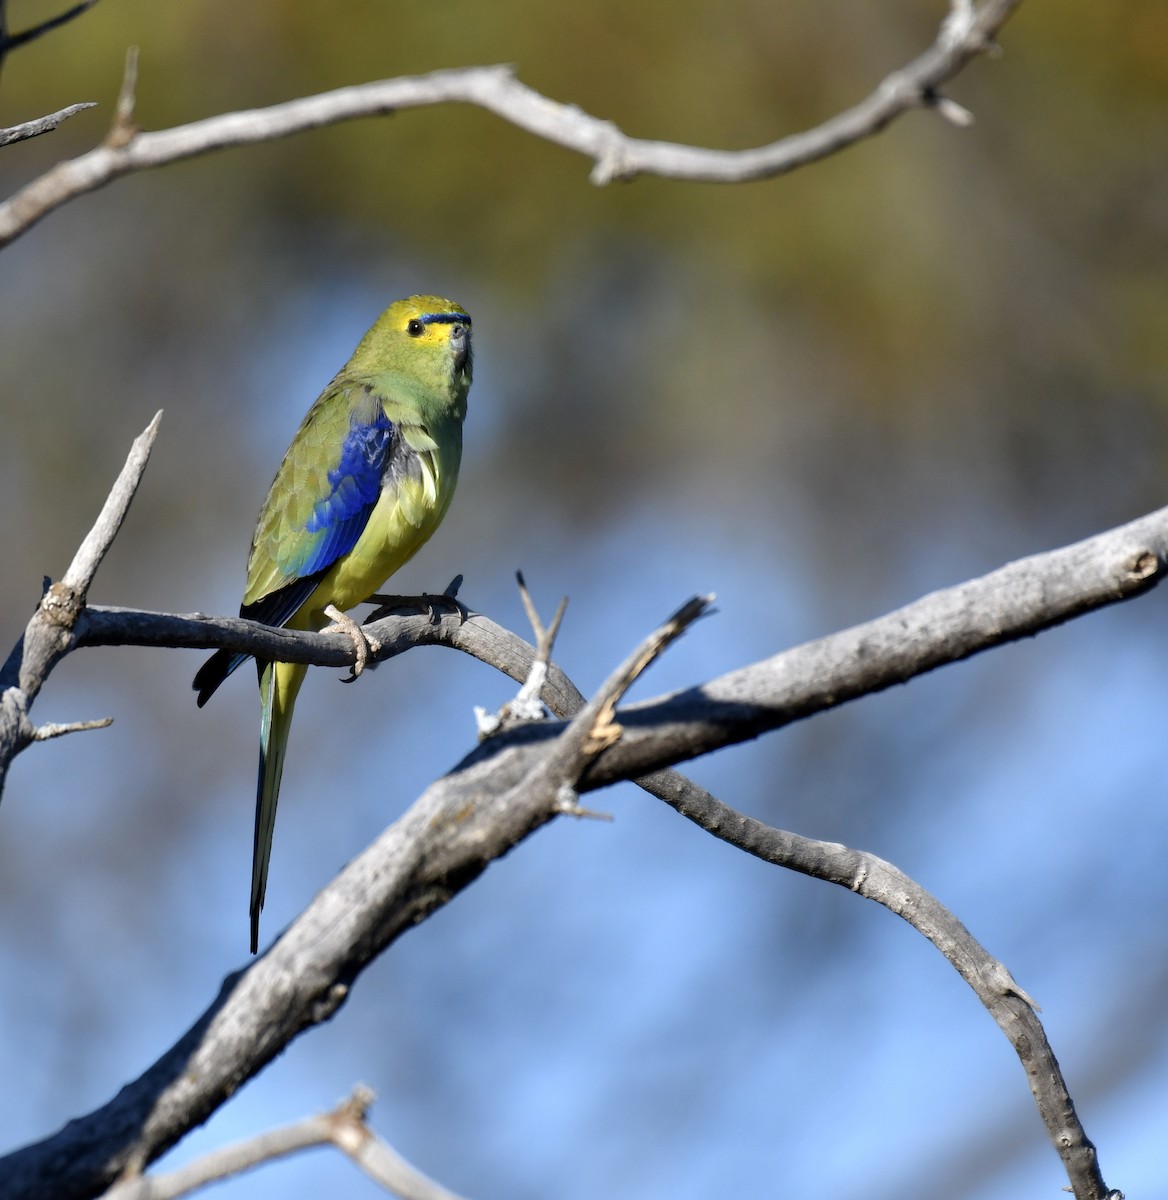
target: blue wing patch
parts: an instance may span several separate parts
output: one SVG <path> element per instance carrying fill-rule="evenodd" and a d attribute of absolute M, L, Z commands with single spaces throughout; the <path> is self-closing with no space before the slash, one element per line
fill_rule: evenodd
<path fill-rule="evenodd" d="M 355 414 L 336 466 L 327 473 L 331 492 L 315 505 L 305 527 L 305 533 L 324 535 L 307 546 L 300 561 L 291 566 L 299 576 L 314 575 L 326 569 L 353 548 L 365 527 L 378 499 L 395 432 L 392 424 L 379 405 L 373 421 L 362 421 Z"/>
<path fill-rule="evenodd" d="M 328 472 L 329 494 L 315 504 L 304 527 L 305 532 L 316 536 L 308 540 L 300 556 L 289 563 L 287 569 L 295 578 L 283 587 L 241 608 L 241 615 L 267 624 L 282 625 L 299 609 L 331 566 L 355 545 L 366 525 L 379 497 L 384 474 L 391 455 L 395 433 L 393 424 L 378 404 L 375 416 L 368 421 L 355 412 L 336 466 Z"/>
<path fill-rule="evenodd" d="M 370 420 L 360 410 L 354 414 L 336 466 L 328 472 L 329 494 L 315 504 L 303 530 L 312 536 L 299 559 L 290 563 L 290 572 L 295 576 L 289 583 L 251 604 L 241 606 L 240 615 L 269 625 L 282 626 L 295 614 L 336 560 L 353 548 L 364 529 L 380 495 L 382 480 L 394 448 L 395 428 L 378 403 Z M 221 683 L 250 656 L 222 650 L 211 656 L 195 676 L 194 685 L 199 692 L 197 703 L 201 708 Z M 262 673 L 264 662 L 256 662 Z"/>

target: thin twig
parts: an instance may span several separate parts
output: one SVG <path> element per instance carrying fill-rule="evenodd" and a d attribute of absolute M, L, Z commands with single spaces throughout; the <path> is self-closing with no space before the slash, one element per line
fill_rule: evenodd
<path fill-rule="evenodd" d="M 134 441 L 126 461 L 105 502 L 97 520 L 83 541 L 61 581 L 64 586 L 78 593 L 84 600 L 95 574 L 119 530 L 137 490 L 149 459 L 163 413 L 159 410 L 145 429 Z"/>
<path fill-rule="evenodd" d="M 38 735 L 27 714 L 56 663 L 76 645 L 76 627 L 85 607 L 88 590 L 96 572 L 120 528 L 144 472 L 162 415 L 160 411 L 137 439 L 95 523 L 83 541 L 61 581 L 47 584 L 40 602 L 22 636 L 0 670 L 0 795 L 13 757 L 29 745 L 50 735 Z"/>
<path fill-rule="evenodd" d="M 557 737 L 554 750 L 541 761 L 535 771 L 525 776 L 518 786 L 527 789 L 538 787 L 541 778 L 549 781 L 558 803 L 562 803 L 563 788 L 577 789 L 586 768 L 602 753 L 620 740 L 623 731 L 616 719 L 616 707 L 633 683 L 655 659 L 700 617 L 708 612 L 713 601 L 713 596 L 691 598 L 638 645 L 635 649 L 607 678 L 590 701 L 571 717 L 566 728 Z"/>
<path fill-rule="evenodd" d="M 698 619 L 712 610 L 713 595 L 691 598 L 641 643 L 605 681 L 591 700 L 576 707 L 565 730 L 558 738 L 551 753 L 542 758 L 532 772 L 522 778 L 514 790 L 532 794 L 544 790 L 552 795 L 552 810 L 558 815 L 607 819 L 607 815 L 580 807 L 577 799 L 580 783 L 588 766 L 601 754 L 619 741 L 623 731 L 616 719 L 616 707 L 634 682 L 655 659 Z"/>
<path fill-rule="evenodd" d="M 72 8 L 35 26 L 15 34 L 8 34 L 5 28 L 0 24 L 0 57 L 15 49 L 32 41 L 76 18 L 95 5 L 98 0 L 82 0 Z"/>
<path fill-rule="evenodd" d="M 64 121 L 82 111 L 96 106 L 95 102 L 80 102 L 68 106 L 58 111 L 9 128 L 0 129 L 0 147 L 13 143 L 35 137 L 54 130 Z"/>
<path fill-rule="evenodd" d="M 988 47 L 1022 0 L 984 0 L 967 21 L 946 20 L 933 45 L 906 66 L 886 77 L 864 100 L 815 127 L 754 149 L 730 151 L 629 137 L 613 123 L 551 99 L 518 82 L 509 66 L 496 65 L 449 70 L 353 86 L 264 108 L 225 114 L 168 130 L 138 134 L 122 145 L 106 144 L 53 168 L 0 205 L 0 246 L 9 243 L 60 206 L 123 175 L 225 148 L 273 140 L 334 123 L 413 108 L 453 103 L 474 104 L 537 137 L 569 149 L 593 160 L 591 179 L 597 186 L 646 174 L 681 180 L 734 183 L 774 178 L 872 136 L 911 109 L 938 107 L 941 87 Z M 952 120 L 953 111 L 942 105 L 941 110 Z"/>
<path fill-rule="evenodd" d="M 113 724 L 113 717 L 106 717 L 97 719 L 66 723 L 47 723 L 36 728 L 32 738 L 37 741 L 44 741 L 67 735 L 76 732 L 107 728 Z"/>
<path fill-rule="evenodd" d="M 550 625 L 545 627 L 527 588 L 522 572 L 517 570 L 516 579 L 521 599 L 535 638 L 536 652 L 526 677 L 517 695 L 501 707 L 497 713 L 491 713 L 481 706 L 474 707 L 477 734 L 480 740 L 493 735 L 517 722 L 540 720 L 548 716 L 541 699 L 546 684 L 554 646 L 568 603 L 567 596 L 561 599 Z"/>
<path fill-rule="evenodd" d="M 360 1084 L 349 1097 L 333 1110 L 264 1133 L 214 1151 L 174 1171 L 166 1173 L 128 1178 L 105 1193 L 101 1200 L 172 1200 L 268 1162 L 314 1147 L 332 1145 L 346 1155 L 373 1181 L 404 1200 L 461 1200 L 414 1168 L 371 1130 L 365 1121 L 375 1094 Z"/>
<path fill-rule="evenodd" d="M 115 107 L 113 122 L 103 144 L 107 148 L 123 148 L 130 144 L 139 131 L 135 119 L 139 53 L 137 46 L 132 46 L 127 49 L 124 62 L 123 77 Z"/>
<path fill-rule="evenodd" d="M 17 34 L 11 34 L 8 29 L 7 16 L 7 0 L 0 0 L 0 71 L 9 52 L 30 42 L 72 20 L 93 6 L 98 0 L 83 0 L 65 12 Z M 48 131 L 44 128 L 24 136 L 34 136 L 38 133 Z M 0 131 L 0 145 L 5 144 L 1 134 L 5 131 Z"/>

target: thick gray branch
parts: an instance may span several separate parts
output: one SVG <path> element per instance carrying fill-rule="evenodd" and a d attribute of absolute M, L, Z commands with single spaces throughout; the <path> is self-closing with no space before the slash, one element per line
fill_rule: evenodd
<path fill-rule="evenodd" d="M 624 724 L 624 714 L 612 706 L 634 672 L 626 666 L 573 723 L 533 725 L 487 743 L 426 792 L 409 811 L 333 881 L 262 958 L 247 971 L 228 978 L 215 1004 L 175 1047 L 103 1109 L 70 1125 L 53 1139 L 12 1155 L 4 1162 L 0 1198 L 40 1195 L 50 1180 L 57 1196 L 89 1196 L 121 1169 L 144 1166 L 208 1114 L 300 1032 L 335 1013 L 363 968 L 387 945 L 474 880 L 486 865 L 561 811 L 560 786 L 586 786 L 576 775 L 593 758 L 598 767 L 623 744 L 623 736 L 611 746 L 613 726 Z M 1025 999 L 1009 977 L 944 909 L 889 865 L 841 847 L 824 846 L 757 825 L 682 781 L 680 810 L 728 840 L 768 859 L 841 883 L 890 906 L 929 936 L 972 984 L 1022 1053 L 1045 1119 L 1058 1136 L 1078 1196 L 1095 1200 L 1107 1195 L 1098 1174 L 1093 1148 L 1079 1127 L 1049 1048 Z M 667 794 L 678 783 L 671 772 L 647 783 Z M 695 800 L 704 803 L 704 817 L 696 816 Z"/>
<path fill-rule="evenodd" d="M 0 205 L 0 247 L 12 241 L 58 207 L 121 176 L 220 149 L 283 138 L 302 131 L 361 117 L 381 115 L 409 108 L 461 102 L 481 107 L 535 136 L 577 152 L 593 160 L 592 181 L 598 184 L 648 174 L 679 180 L 733 183 L 772 178 L 874 135 L 908 110 L 925 106 L 950 116 L 954 107 L 942 104 L 938 89 L 985 49 L 1022 0 L 986 0 L 976 8 L 955 9 L 928 51 L 886 78 L 865 100 L 816 127 L 755 149 L 727 151 L 628 137 L 612 123 L 546 97 L 517 81 L 507 65 L 441 71 L 354 86 L 261 109 L 225 114 L 164 131 L 139 133 L 117 127 L 105 144 L 77 158 L 59 164 Z"/>
<path fill-rule="evenodd" d="M 589 768 L 587 783 L 601 786 L 742 741 L 992 647 L 1030 635 L 1100 607 L 1138 595 L 1159 583 L 1168 564 L 1168 508 L 1071 546 L 1015 562 L 987 576 L 927 596 L 884 617 L 795 648 L 678 693 L 632 706 L 619 714 L 624 735 Z M 337 666 L 353 664 L 352 640 L 344 633 L 308 633 L 266 627 L 238 618 L 164 614 L 89 606 L 78 610 L 56 641 L 57 626 L 38 610 L 23 645 L 17 644 L 0 680 L 0 788 L 9 762 L 34 739 L 26 711 L 52 664 L 73 646 L 120 644 L 239 649 L 273 659 Z M 443 644 L 460 648 L 522 681 L 531 665 L 509 659 L 507 632 L 481 616 L 432 615 L 419 611 L 414 617 L 389 616 L 366 627 L 379 644 L 370 657 L 378 662 L 419 644 Z M 25 691 L 8 687 L 19 668 L 29 677 Z M 564 676 L 553 666 L 548 684 L 559 690 Z"/>
<path fill-rule="evenodd" d="M 880 690 L 1006 642 L 1021 639 L 1101 607 L 1139 595 L 1158 584 L 1168 569 L 1168 507 L 1067 547 L 1022 559 L 980 578 L 930 594 L 885 616 L 785 651 L 692 688 L 625 708 L 617 715 L 624 731 L 621 740 L 599 757 L 586 778 L 595 787 L 752 738 L 841 703 Z M 340 667 L 353 664 L 352 640 L 344 633 L 309 633 L 273 629 L 237 618 L 161 614 L 90 606 L 78 617 L 77 645 L 123 644 L 236 649 L 272 658 Z M 380 645 L 370 658 L 379 662 L 418 644 L 445 644 L 466 651 L 521 681 L 531 664 L 509 658 L 507 632 L 478 614 L 430 616 L 420 611 L 412 616 L 392 615 L 365 626 Z M 553 668 L 549 678 L 554 689 L 561 689 L 563 676 Z"/>
<path fill-rule="evenodd" d="M 642 668 L 704 610 L 704 601 L 687 604 L 630 658 L 555 739 L 481 748 L 449 775 L 430 787 L 400 820 L 342 872 L 260 960 L 226 980 L 215 1003 L 175 1047 L 95 1114 L 71 1123 L 55 1137 L 7 1157 L 0 1166 L 0 1198 L 94 1196 L 120 1175 L 137 1172 L 208 1115 L 301 1031 L 330 1017 L 346 998 L 353 980 L 386 946 L 476 878 L 488 863 L 560 811 L 563 787 L 575 788 L 585 767 L 615 736 L 610 718 L 620 697 Z"/>
<path fill-rule="evenodd" d="M 625 731 L 621 741 L 598 760 L 586 779 L 589 784 L 602 785 L 658 766 L 681 761 L 782 726 L 853 699 L 876 692 L 997 645 L 1024 638 L 1104 606 L 1140 595 L 1161 581 L 1168 569 L 1168 507 L 1128 524 L 1061 549 L 1022 559 L 980 578 L 926 596 L 881 618 L 791 649 L 698 686 L 624 709 L 618 714 Z"/>
<path fill-rule="evenodd" d="M 6 1161 L 0 1196 L 38 1195 L 49 1182 L 60 1195 L 92 1195 L 122 1169 L 139 1169 L 204 1117 L 302 1030 L 332 1014 L 363 967 L 399 934 L 468 885 L 488 863 L 564 809 L 563 790 L 595 788 L 772 729 L 808 714 L 1148 589 L 1164 574 L 1168 527 L 1167 509 L 1075 545 L 1012 564 L 983 578 L 931 595 L 885 617 L 792 650 L 672 696 L 617 711 L 615 704 L 636 671 L 702 608 L 698 606 L 643 647 L 572 722 L 534 724 L 492 740 L 428 790 L 409 812 L 331 884 L 264 958 L 226 983 L 216 1004 L 174 1049 L 105 1108 Z M 953 917 L 890 865 L 842 847 L 825 846 L 750 822 L 670 771 L 641 782 L 706 829 L 762 857 L 851 888 L 891 907 L 934 941 L 982 998 L 1022 1056 L 1043 1116 L 1080 1197 L 1104 1197 L 1093 1147 L 1083 1133 L 1038 1022 L 1006 971 L 983 951 Z M 66 574 L 69 617 L 65 642 L 42 655 L 28 691 L 33 696 L 60 655 L 79 644 L 122 643 L 231 647 L 304 661 L 346 664 L 354 652 L 345 634 L 295 634 L 238 621 L 84 607 L 84 593 L 123 516 L 145 461 L 153 428 L 139 440 L 93 531 Z M 383 658 L 425 641 L 456 645 L 523 680 L 535 652 L 483 617 L 418 613 L 373 622 Z M 571 715 L 582 703 L 569 682 L 552 667 L 543 699 L 556 711 Z M 25 643 L 41 638 L 38 619 L 59 624 L 38 610 Z M 18 697 L 26 725 L 28 693 L 12 686 L 4 698 Z M 29 653 L 12 658 L 27 676 Z"/>

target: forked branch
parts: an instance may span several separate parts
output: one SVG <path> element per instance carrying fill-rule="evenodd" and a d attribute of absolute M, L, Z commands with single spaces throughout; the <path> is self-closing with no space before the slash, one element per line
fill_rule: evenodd
<path fill-rule="evenodd" d="M 122 1181 L 103 1194 L 102 1200 L 173 1200 L 256 1167 L 313 1147 L 332 1146 L 352 1160 L 371 1180 L 402 1200 L 462 1200 L 411 1166 L 368 1126 L 366 1116 L 375 1096 L 367 1087 L 359 1086 L 335 1109 L 280 1127 L 213 1151 L 173 1171 L 148 1176 L 138 1175 Z"/>
<path fill-rule="evenodd" d="M 973 59 L 986 51 L 1022 0 L 984 0 L 978 5 L 955 0 L 934 42 L 923 54 L 885 78 L 864 100 L 813 128 L 750 150 L 730 151 L 630 137 L 609 121 L 542 95 L 518 81 L 509 66 L 498 65 L 449 70 L 351 86 L 265 108 L 225 114 L 167 130 L 108 138 L 105 145 L 58 165 L 0 205 L 0 247 L 12 241 L 58 207 L 121 176 L 225 148 L 274 140 L 326 125 L 413 108 L 455 103 L 475 105 L 542 139 L 592 159 L 591 180 L 599 185 L 649 174 L 675 180 L 732 183 L 771 179 L 872 136 L 908 111 L 926 108 L 957 124 L 968 124 L 968 113 L 942 96 L 941 89 Z M 126 104 L 127 87 L 123 84 L 121 104 Z"/>

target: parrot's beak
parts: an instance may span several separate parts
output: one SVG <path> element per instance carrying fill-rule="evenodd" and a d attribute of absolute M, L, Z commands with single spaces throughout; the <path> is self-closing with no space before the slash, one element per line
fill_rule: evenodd
<path fill-rule="evenodd" d="M 467 326 L 460 324 L 456 324 L 451 327 L 450 342 L 454 357 L 454 365 L 456 372 L 461 372 L 465 367 L 470 353 L 470 332 Z"/>

